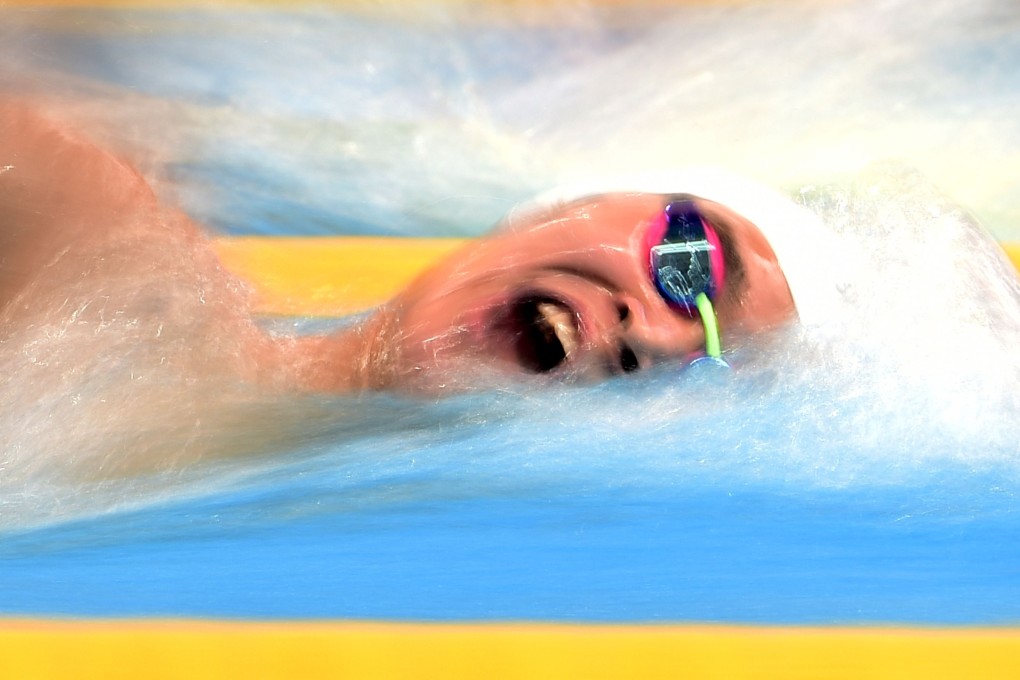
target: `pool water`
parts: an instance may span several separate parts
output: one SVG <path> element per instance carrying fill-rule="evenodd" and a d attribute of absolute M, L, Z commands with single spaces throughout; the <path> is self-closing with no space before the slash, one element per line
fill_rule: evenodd
<path fill-rule="evenodd" d="M 976 3 L 851 3 L 836 6 L 686 7 L 643 10 L 551 5 L 541 10 L 420 9 L 406 16 L 380 10 L 4 10 L 2 83 L 53 98 L 111 139 L 147 150 L 161 189 L 213 230 L 228 234 L 476 235 L 533 192 L 582 172 L 636 170 L 687 162 L 723 165 L 789 189 L 869 257 L 845 324 L 832 337 L 810 338 L 794 328 L 733 349 L 733 372 L 665 370 L 593 386 L 512 385 L 444 398 L 271 396 L 232 392 L 244 404 L 201 435 L 251 455 L 207 455 L 132 474 L 68 476 L 66 461 L 123 461 L 162 434 L 135 411 L 125 411 L 134 437 L 117 438 L 69 406 L 55 378 L 50 396 L 28 404 L 17 372 L 1 393 L 4 466 L 0 473 L 0 614 L 439 620 L 710 621 L 761 623 L 1015 624 L 1020 617 L 1020 355 L 1020 296 L 1013 271 L 1000 262 L 968 215 L 976 215 L 1000 240 L 1020 236 L 1020 198 L 1010 180 L 1020 172 L 1020 134 L 1015 121 L 1020 13 L 1009 1 Z M 118 371 L 84 372 L 75 395 L 135 393 Z M 336 321 L 266 318 L 265 324 L 302 329 Z M 183 389 L 174 400 L 202 415 L 205 402 Z"/>
<path fill-rule="evenodd" d="M 28 531 L 8 531 L 3 543 L 3 608 L 6 613 L 150 616 L 641 621 L 1009 623 L 1016 620 L 1018 547 L 1015 443 L 970 438 L 960 443 L 912 418 L 898 429 L 883 421 L 884 432 L 858 432 L 870 413 L 866 398 L 839 401 L 831 420 L 820 419 L 795 396 L 757 385 L 684 384 L 671 377 L 550 395 L 475 399 L 432 405 L 374 434 L 325 440 L 260 461 L 212 471 L 174 497 Z"/>

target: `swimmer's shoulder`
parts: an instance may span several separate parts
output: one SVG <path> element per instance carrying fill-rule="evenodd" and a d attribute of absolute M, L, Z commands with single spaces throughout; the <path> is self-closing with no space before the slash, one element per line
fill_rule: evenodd
<path fill-rule="evenodd" d="M 156 200 L 150 185 L 132 164 L 120 156 L 100 146 L 78 127 L 27 101 L 13 100 L 0 103 L 0 207 L 23 214 L 56 217 L 77 215 L 79 219 L 104 208 L 136 208 L 154 205 Z"/>

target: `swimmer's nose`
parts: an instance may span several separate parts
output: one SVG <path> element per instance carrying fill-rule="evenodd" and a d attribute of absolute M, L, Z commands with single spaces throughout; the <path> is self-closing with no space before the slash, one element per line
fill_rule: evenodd
<path fill-rule="evenodd" d="M 636 358 L 637 364 L 642 368 L 661 361 L 685 358 L 703 349 L 705 341 L 704 329 L 699 321 L 680 315 L 664 304 L 645 304 L 634 298 L 617 299 L 617 307 L 620 312 L 619 340 L 622 352 L 631 351 Z"/>

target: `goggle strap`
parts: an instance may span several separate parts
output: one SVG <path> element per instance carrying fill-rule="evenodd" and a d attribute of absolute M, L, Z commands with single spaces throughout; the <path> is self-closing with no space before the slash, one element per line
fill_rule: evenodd
<path fill-rule="evenodd" d="M 716 315 L 712 304 L 708 296 L 704 291 L 696 295 L 695 302 L 702 320 L 705 334 L 705 351 L 708 357 L 721 360 L 721 344 Z"/>

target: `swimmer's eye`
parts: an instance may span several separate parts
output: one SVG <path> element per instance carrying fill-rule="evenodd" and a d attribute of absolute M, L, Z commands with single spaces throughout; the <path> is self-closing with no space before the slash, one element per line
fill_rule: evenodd
<path fill-rule="evenodd" d="M 517 360 L 524 369 L 536 373 L 546 373 L 552 371 L 564 363 L 578 346 L 578 331 L 577 322 L 572 310 L 557 300 L 543 297 L 522 299 L 513 306 L 513 324 L 515 328 L 515 349 Z"/>

